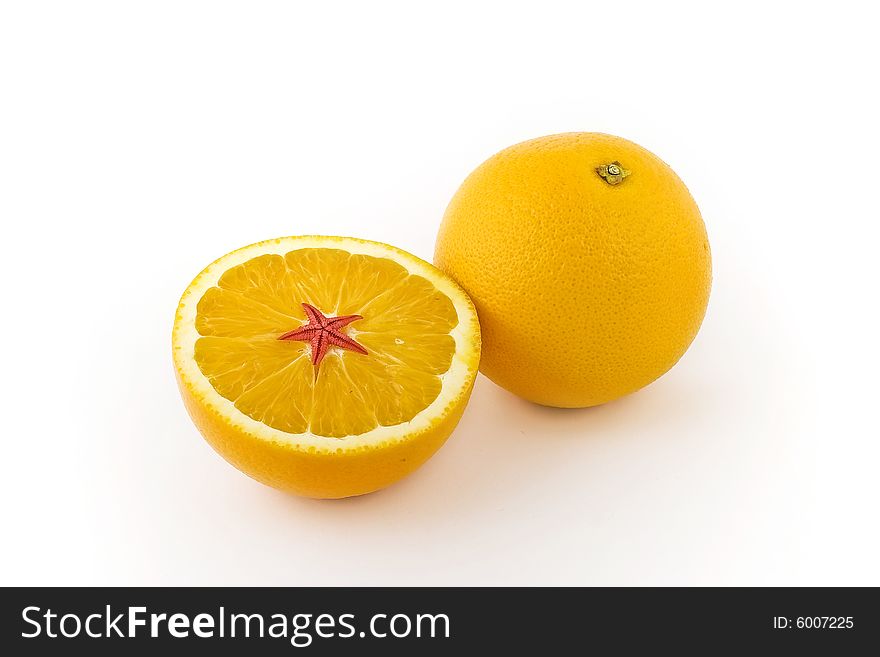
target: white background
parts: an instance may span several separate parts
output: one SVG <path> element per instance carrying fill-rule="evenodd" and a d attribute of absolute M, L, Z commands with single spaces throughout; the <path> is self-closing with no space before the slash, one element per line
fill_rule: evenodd
<path fill-rule="evenodd" d="M 878 179 L 877 24 L 860 3 L 740 3 L 723 10 L 710 3 L 546 2 L 442 3 L 10 2 L 0 8 L 0 223 L 2 227 L 2 442 L 0 584 L 192 584 L 196 585 L 489 584 L 880 584 L 878 512 Z M 633 139 L 664 158 L 688 184 L 703 212 L 713 249 L 715 282 L 706 321 L 694 345 L 673 372 L 630 398 L 592 410 L 562 411 L 530 406 L 480 377 L 464 419 L 445 447 L 414 476 L 380 493 L 336 503 L 293 498 L 255 483 L 226 464 L 199 436 L 180 403 L 170 363 L 170 329 L 178 296 L 203 265 L 238 246 L 275 236 L 316 233 L 351 235 L 393 243 L 429 260 L 445 204 L 469 171 L 494 152 L 526 138 L 563 131 L 603 131 Z"/>

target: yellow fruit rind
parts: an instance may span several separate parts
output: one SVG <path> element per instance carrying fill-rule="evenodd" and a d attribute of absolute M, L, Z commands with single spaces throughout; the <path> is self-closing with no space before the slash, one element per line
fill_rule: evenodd
<path fill-rule="evenodd" d="M 606 403 L 644 387 L 665 373 L 680 359 L 696 335 L 705 314 L 711 287 L 711 253 L 701 213 L 685 185 L 665 162 L 642 147 L 619 137 L 595 133 L 567 133 L 534 139 L 505 149 L 487 160 L 470 174 L 450 201 L 438 234 L 434 262 L 466 290 L 479 312 L 482 334 L 481 372 L 497 384 L 530 401 L 555 407 L 586 407 Z M 620 173 L 608 180 L 609 163 Z"/>

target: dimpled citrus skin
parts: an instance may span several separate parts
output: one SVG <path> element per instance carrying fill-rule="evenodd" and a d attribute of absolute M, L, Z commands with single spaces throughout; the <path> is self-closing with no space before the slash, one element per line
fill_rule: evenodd
<path fill-rule="evenodd" d="M 568 133 L 539 138 L 512 146 L 487 160 L 464 181 L 447 208 L 436 243 L 435 264 L 459 282 L 475 303 L 482 330 L 481 371 L 497 384 L 526 399 L 552 407 L 585 407 L 605 403 L 640 389 L 665 373 L 680 359 L 696 335 L 705 313 L 711 285 L 711 254 L 701 214 L 686 187 L 668 165 L 647 150 L 624 139 L 599 133 Z M 596 168 L 618 161 L 631 174 L 614 186 L 598 175 Z"/>
<path fill-rule="evenodd" d="M 473 385 L 472 380 L 458 399 L 443 416 L 428 429 L 408 435 L 406 440 L 355 450 L 333 451 L 293 448 L 286 444 L 264 440 L 236 426 L 215 409 L 206 404 L 181 377 L 178 370 L 178 383 L 186 409 L 208 443 L 232 465 L 266 485 L 301 496 L 322 499 L 332 499 L 360 495 L 384 488 L 415 471 L 443 445 L 461 418 Z"/>

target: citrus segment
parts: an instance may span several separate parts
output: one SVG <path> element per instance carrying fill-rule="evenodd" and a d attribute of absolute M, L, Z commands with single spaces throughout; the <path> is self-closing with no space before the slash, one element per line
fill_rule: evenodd
<path fill-rule="evenodd" d="M 313 385 L 310 381 L 312 374 L 312 365 L 304 353 L 284 364 L 276 371 L 247 389 L 234 400 L 237 409 L 256 420 L 266 425 L 288 433 L 301 433 L 309 427 L 313 404 Z M 294 398 L 297 403 L 290 403 Z"/>
<path fill-rule="evenodd" d="M 287 317 L 305 318 L 304 309 L 296 300 L 303 296 L 299 281 L 288 274 L 288 268 L 284 258 L 276 254 L 269 254 L 256 257 L 245 263 L 231 268 L 222 274 L 216 286 L 222 290 L 228 290 L 242 294 L 252 301 L 260 303 Z"/>
<path fill-rule="evenodd" d="M 278 312 L 247 294 L 218 287 L 214 287 L 206 291 L 198 303 L 197 328 L 201 335 L 209 336 L 251 339 L 258 337 L 274 337 L 290 326 L 291 321 L 295 321 L 292 317 Z"/>

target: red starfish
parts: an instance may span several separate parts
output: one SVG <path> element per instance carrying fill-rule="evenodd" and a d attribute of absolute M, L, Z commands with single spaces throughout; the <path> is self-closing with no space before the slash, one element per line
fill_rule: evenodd
<path fill-rule="evenodd" d="M 334 346 L 364 354 L 368 353 L 365 348 L 341 331 L 342 328 L 355 321 L 363 319 L 361 315 L 352 315 L 332 317 L 327 317 L 313 306 L 307 303 L 301 303 L 310 322 L 280 336 L 278 340 L 288 340 L 308 342 L 311 344 L 311 354 L 316 376 L 320 364 L 330 347 Z"/>

